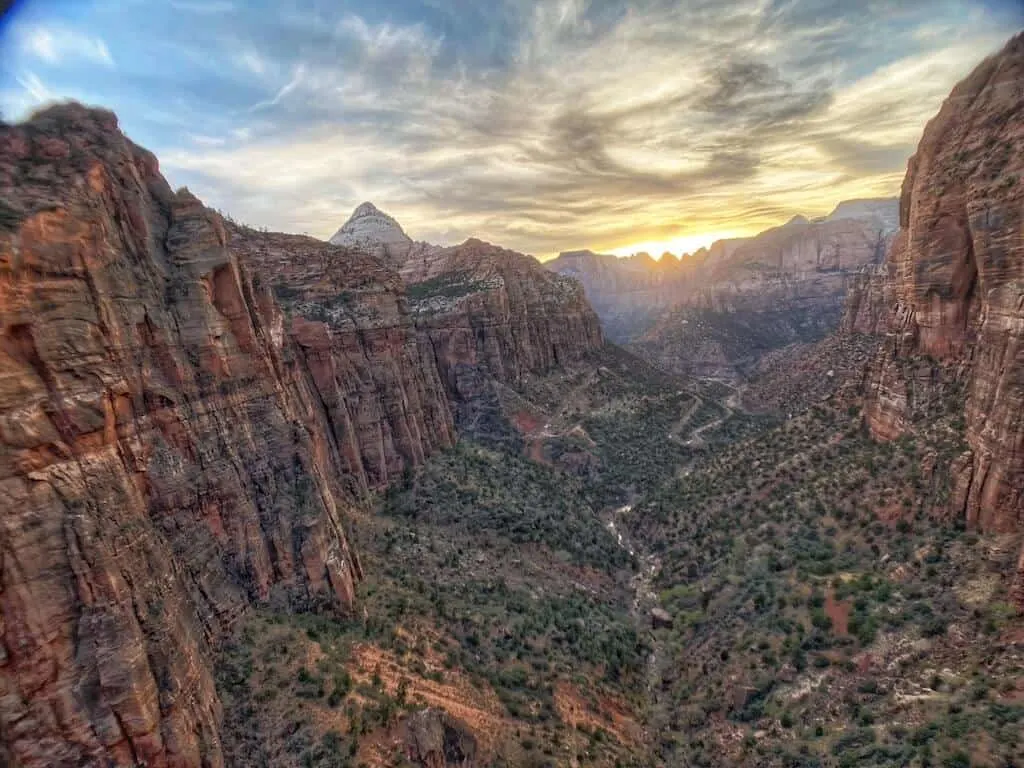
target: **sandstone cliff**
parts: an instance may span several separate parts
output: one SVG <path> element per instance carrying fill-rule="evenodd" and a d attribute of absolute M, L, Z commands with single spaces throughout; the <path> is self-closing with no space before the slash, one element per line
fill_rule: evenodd
<path fill-rule="evenodd" d="M 527 374 L 541 373 L 578 360 L 604 343 L 599 318 L 586 299 L 580 283 L 545 270 L 534 258 L 472 239 L 456 247 L 426 251 L 407 261 L 400 271 L 407 282 L 411 306 L 419 335 L 433 355 L 456 408 L 456 420 L 460 430 L 483 436 L 494 431 L 493 420 L 499 417 L 492 383 L 514 384 Z"/>
<path fill-rule="evenodd" d="M 550 272 L 534 258 L 474 239 L 450 248 L 408 240 L 397 221 L 367 202 L 358 207 L 341 231 L 349 230 L 368 217 L 388 224 L 362 227 L 362 238 L 352 249 L 372 254 L 387 250 L 388 259 L 397 266 L 415 324 L 421 360 L 429 360 L 440 376 L 453 407 L 457 431 L 486 441 L 515 442 L 521 437 L 503 416 L 497 388 L 503 385 L 514 386 L 527 375 L 545 373 L 556 367 L 577 361 L 604 343 L 600 320 L 588 302 L 582 286 L 576 280 Z M 392 248 L 398 233 L 408 241 L 400 253 Z"/>
<path fill-rule="evenodd" d="M 656 313 L 677 303 L 686 275 L 678 259 L 671 255 L 655 263 L 651 260 L 643 261 L 635 257 L 619 258 L 610 254 L 598 254 L 588 250 L 564 252 L 543 266 L 561 276 L 574 278 L 583 285 L 587 298 L 601 319 L 605 331 L 613 341 L 626 342 L 646 328 Z"/>
<path fill-rule="evenodd" d="M 848 287 L 861 279 L 860 270 L 881 260 L 891 236 L 885 220 L 886 201 L 857 201 L 841 204 L 831 216 L 813 223 L 802 216 L 750 239 L 704 253 L 702 263 L 692 265 L 686 281 L 677 289 L 677 306 L 659 312 L 633 340 L 630 349 L 668 369 L 699 377 L 730 381 L 742 380 L 765 354 L 788 344 L 820 340 L 839 326 Z"/>
<path fill-rule="evenodd" d="M 927 407 L 937 388 L 954 379 L 966 384 L 966 438 L 971 450 L 954 462 L 953 511 L 978 528 L 999 531 L 1020 530 L 1024 508 L 1024 194 L 1021 177 L 1024 172 L 1024 90 L 1024 36 L 1018 35 L 997 55 L 986 60 L 954 90 L 927 127 L 914 157 L 909 162 L 900 203 L 901 230 L 882 269 L 861 278 L 843 320 L 846 330 L 886 333 L 884 349 L 867 372 L 865 418 L 873 434 L 890 439 L 908 430 L 913 414 Z"/>
<path fill-rule="evenodd" d="M 186 191 L 171 192 L 153 156 L 124 138 L 112 113 L 67 105 L 48 109 L 24 125 L 0 127 L 0 498 L 0 763 L 28 766 L 131 764 L 191 766 L 221 764 L 218 702 L 211 675 L 211 646 L 253 601 L 347 611 L 361 567 L 342 530 L 350 499 L 453 437 L 438 373 L 424 364 L 397 277 L 374 260 L 311 241 L 232 230 Z"/>
<path fill-rule="evenodd" d="M 383 487 L 396 478 L 409 463 L 418 464 L 436 448 L 454 442 L 454 431 L 446 392 L 432 356 L 418 340 L 402 282 L 396 271 L 387 263 L 356 248 L 338 247 L 310 238 L 231 227 L 230 249 L 268 286 L 287 315 L 286 329 L 297 359 L 297 369 L 307 376 L 326 417 L 322 426 L 340 455 L 332 458 L 343 471 L 343 481 L 354 492 Z"/>

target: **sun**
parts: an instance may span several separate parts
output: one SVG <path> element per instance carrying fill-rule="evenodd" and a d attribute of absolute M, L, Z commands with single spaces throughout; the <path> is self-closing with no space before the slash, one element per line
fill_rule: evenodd
<path fill-rule="evenodd" d="M 646 241 L 610 249 L 610 253 L 622 257 L 641 252 L 646 252 L 657 258 L 667 251 L 679 256 L 692 253 L 703 247 L 710 247 L 715 241 L 747 236 L 749 233 L 738 231 L 718 231 L 699 235 L 682 236 L 666 240 Z"/>

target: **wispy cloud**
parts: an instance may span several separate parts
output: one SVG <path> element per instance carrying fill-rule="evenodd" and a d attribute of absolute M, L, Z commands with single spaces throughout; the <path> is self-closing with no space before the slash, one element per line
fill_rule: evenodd
<path fill-rule="evenodd" d="M 106 44 L 101 38 L 82 33 L 73 29 L 58 26 L 52 27 L 38 25 L 16 30 L 15 34 L 22 48 L 26 53 L 51 65 L 55 65 L 80 59 L 90 60 L 111 68 L 115 66 L 113 58 Z"/>
<path fill-rule="evenodd" d="M 578 245 L 609 249 L 723 232 L 751 232 L 800 213 L 823 214 L 842 198 L 895 193 L 921 130 L 954 83 L 1024 21 L 1010 0 L 644 0 L 499 0 L 489 3 L 443 0 L 388 4 L 354 0 L 341 9 L 325 0 L 305 0 L 282 11 L 267 4 L 165 0 L 147 17 L 142 9 L 105 19 L 118 29 L 99 29 L 124 69 L 135 40 L 150 35 L 168 49 L 162 66 L 108 84 L 109 105 L 122 112 L 122 125 L 151 131 L 166 172 L 214 205 L 249 223 L 328 236 L 362 199 L 372 199 L 398 217 L 414 236 L 441 241 L 476 235 L 542 255 Z M 181 125 L 144 119 L 156 110 L 178 116 Z M 181 25 L 181 13 L 205 14 L 202 23 Z"/>
<path fill-rule="evenodd" d="M 31 101 L 32 106 L 50 101 L 54 99 L 55 95 L 34 73 L 28 72 L 23 76 L 18 78 L 18 82 L 24 89 Z"/>
<path fill-rule="evenodd" d="M 294 70 L 291 79 L 280 88 L 271 99 L 259 102 L 250 107 L 250 111 L 254 111 L 279 104 L 287 96 L 298 88 L 302 84 L 305 73 L 305 67 L 300 64 Z"/>

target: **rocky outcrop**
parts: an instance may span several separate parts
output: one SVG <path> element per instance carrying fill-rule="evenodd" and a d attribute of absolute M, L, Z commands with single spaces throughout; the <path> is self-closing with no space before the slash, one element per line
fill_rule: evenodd
<path fill-rule="evenodd" d="M 403 284 L 397 272 L 381 260 L 356 248 L 336 247 L 311 238 L 232 227 L 230 245 L 233 252 L 268 286 L 286 313 L 286 331 L 297 359 L 295 369 L 307 376 L 326 418 L 320 425 L 338 452 L 330 458 L 343 470 L 343 482 L 357 495 L 368 488 L 381 488 L 400 476 L 406 465 L 417 464 L 438 447 L 454 443 L 454 430 L 447 395 L 432 354 L 418 341 Z"/>
<path fill-rule="evenodd" d="M 66 105 L 48 109 L 24 125 L 0 127 L 0 496 L 5 500 L 0 534 L 0 763 L 26 766 L 82 765 L 219 766 L 219 705 L 211 674 L 212 650 L 221 635 L 250 604 L 264 601 L 306 609 L 349 610 L 361 571 L 343 530 L 351 499 L 453 437 L 439 377 L 423 360 L 398 278 L 372 259 L 312 241 L 235 231 L 186 191 L 173 192 L 159 174 L 156 158 L 125 139 L 111 113 Z"/>
<path fill-rule="evenodd" d="M 901 228 L 883 270 L 862 279 L 847 311 L 845 326 L 851 330 L 886 333 L 885 347 L 868 371 L 865 417 L 870 430 L 881 439 L 905 433 L 917 401 L 948 380 L 962 380 L 967 387 L 966 438 L 971 450 L 954 463 L 954 510 L 980 529 L 1001 531 L 1020 530 L 1024 508 L 1024 245 L 1020 236 L 1024 228 L 1024 152 L 1024 96 L 1019 85 L 1024 76 L 1024 36 L 1018 35 L 997 55 L 988 59 L 956 87 L 926 129 L 916 153 L 909 163 L 900 204 Z"/>
<path fill-rule="evenodd" d="M 388 259 L 397 265 L 404 262 L 413 243 L 396 220 L 378 209 L 371 203 L 365 202 L 356 208 L 349 220 L 329 239 L 331 244 L 364 250 L 374 255 Z"/>
<path fill-rule="evenodd" d="M 477 741 L 472 732 L 466 724 L 437 709 L 425 709 L 410 715 L 403 724 L 403 732 L 406 755 L 413 764 L 422 768 L 473 768 L 481 764 L 478 753 Z"/>

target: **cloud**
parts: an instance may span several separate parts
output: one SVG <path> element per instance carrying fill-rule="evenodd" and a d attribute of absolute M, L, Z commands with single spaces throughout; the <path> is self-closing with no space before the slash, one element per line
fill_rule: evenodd
<path fill-rule="evenodd" d="M 72 29 L 59 27 L 31 26 L 16 32 L 22 49 L 26 53 L 51 65 L 57 65 L 70 60 L 88 60 L 110 68 L 115 66 L 113 58 L 105 42 L 100 38 L 84 34 Z"/>
<path fill-rule="evenodd" d="M 305 67 L 299 64 L 295 69 L 291 79 L 277 91 L 273 98 L 266 101 L 259 102 L 250 107 L 250 111 L 256 111 L 263 108 L 277 105 L 287 96 L 298 88 L 302 83 L 305 73 Z"/>
<path fill-rule="evenodd" d="M 894 194 L 922 129 L 951 87 L 1022 18 L 991 0 L 570 0 L 404 0 L 389 4 L 308 0 L 287 5 L 169 0 L 152 11 L 112 12 L 92 25 L 117 55 L 121 76 L 104 87 L 130 133 L 149 131 L 172 183 L 186 183 L 209 203 L 253 224 L 327 237 L 363 199 L 371 199 L 397 217 L 414 237 L 449 242 L 472 234 L 544 256 L 572 246 L 603 249 L 724 232 L 749 232 L 780 223 L 796 213 L 823 215 L 842 198 Z M 161 67 L 144 68 L 135 41 L 159 41 Z M 181 13 L 205 14 L 202 23 L 181 25 Z M 45 73 L 50 89 L 68 89 Z"/>
<path fill-rule="evenodd" d="M 18 78 L 18 81 L 30 98 L 30 102 L 33 106 L 54 100 L 55 94 L 33 73 L 29 72 L 23 77 Z"/>

